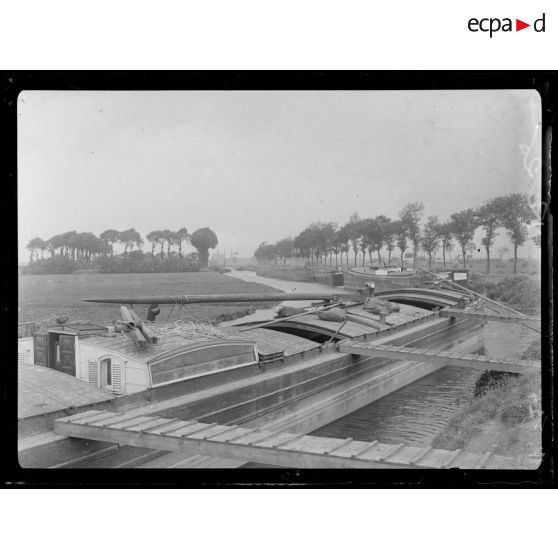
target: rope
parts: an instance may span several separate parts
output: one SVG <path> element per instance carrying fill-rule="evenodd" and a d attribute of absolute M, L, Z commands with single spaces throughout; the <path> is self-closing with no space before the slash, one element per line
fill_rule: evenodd
<path fill-rule="evenodd" d="M 226 332 L 214 326 L 207 322 L 199 321 L 191 321 L 185 322 L 181 320 L 177 320 L 170 326 L 159 327 L 157 331 L 159 337 L 180 336 L 190 339 L 207 338 L 215 338 L 226 339 L 230 336 Z"/>

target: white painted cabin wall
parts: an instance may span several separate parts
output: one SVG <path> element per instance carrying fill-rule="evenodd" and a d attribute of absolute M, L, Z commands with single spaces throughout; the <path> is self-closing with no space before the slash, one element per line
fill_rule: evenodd
<path fill-rule="evenodd" d="M 103 358 L 110 356 L 122 362 L 124 366 L 124 381 L 125 389 L 124 394 L 134 393 L 146 390 L 150 385 L 150 375 L 146 364 L 119 353 L 111 352 L 104 348 L 87 343 L 87 339 L 82 339 L 77 346 L 76 355 L 80 355 L 76 360 L 76 377 L 86 382 L 88 381 L 88 361 L 99 361 Z M 79 370 L 79 377 L 77 375 Z"/>

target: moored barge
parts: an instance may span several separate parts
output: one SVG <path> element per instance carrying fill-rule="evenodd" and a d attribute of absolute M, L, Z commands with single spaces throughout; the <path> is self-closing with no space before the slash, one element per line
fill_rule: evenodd
<path fill-rule="evenodd" d="M 375 295 L 372 291 L 355 297 L 340 297 L 326 293 L 320 305 L 269 321 L 222 328 L 202 324 L 142 322 L 157 342 L 137 343 L 129 332 L 115 331 L 115 327 L 88 323 L 49 323 L 31 335 L 23 327 L 18 340 L 20 368 L 19 459 L 22 467 L 175 467 L 240 467 L 243 461 L 186 453 L 178 453 L 56 434 L 56 420 L 78 413 L 100 410 L 126 414 L 126 418 L 149 417 L 263 429 L 276 433 L 302 434 L 311 432 L 444 366 L 442 360 L 406 360 L 352 353 L 350 343 L 359 342 L 367 346 L 384 346 L 462 354 L 475 354 L 484 347 L 484 320 L 480 314 L 466 314 L 481 308 L 481 301 L 472 295 L 447 289 L 405 288 Z M 343 319 L 322 309 L 335 306 L 344 313 Z M 454 308 L 465 312 L 448 317 L 443 311 Z"/>

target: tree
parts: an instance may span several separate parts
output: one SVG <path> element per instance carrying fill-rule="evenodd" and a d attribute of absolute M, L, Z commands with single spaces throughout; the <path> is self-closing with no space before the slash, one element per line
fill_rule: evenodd
<path fill-rule="evenodd" d="M 127 230 L 123 231 L 119 234 L 119 241 L 124 244 L 124 255 L 125 257 L 129 248 L 131 251 L 136 244 L 139 250 L 142 244 L 143 246 L 143 240 L 139 232 L 132 228 Z"/>
<path fill-rule="evenodd" d="M 286 260 L 292 257 L 294 250 L 294 243 L 293 239 L 289 238 L 285 238 L 277 242 L 275 246 L 276 251 L 277 255 L 283 259 L 283 266 L 286 267 Z"/>
<path fill-rule="evenodd" d="M 275 260 L 277 253 L 277 246 L 275 245 L 269 244 L 263 241 L 256 250 L 254 256 L 258 261 L 265 262 L 271 262 Z"/>
<path fill-rule="evenodd" d="M 324 222 L 318 223 L 319 233 L 318 237 L 319 239 L 319 249 L 326 257 L 329 253 L 330 259 L 330 266 L 331 268 L 332 260 L 333 245 L 336 237 L 337 224 L 333 222 Z"/>
<path fill-rule="evenodd" d="M 140 233 L 133 228 L 131 229 L 132 243 L 132 248 L 135 244 L 139 252 L 140 250 L 141 252 L 141 247 L 142 245 L 143 247 L 144 241 Z"/>
<path fill-rule="evenodd" d="M 357 255 L 359 248 L 359 242 L 361 234 L 360 219 L 358 212 L 354 212 L 350 217 L 348 222 L 345 226 L 348 237 L 353 249 L 354 253 L 354 264 L 356 268 L 357 262 Z"/>
<path fill-rule="evenodd" d="M 76 241 L 77 231 L 73 230 L 61 234 L 62 253 L 65 257 L 69 257 L 73 262 L 75 259 L 76 246 Z"/>
<path fill-rule="evenodd" d="M 156 230 L 152 231 L 146 235 L 146 239 L 152 244 L 151 252 L 152 256 L 152 261 L 154 258 L 154 253 L 156 245 L 160 243 L 161 239 L 161 234 L 162 234 L 160 230 Z"/>
<path fill-rule="evenodd" d="M 347 269 L 349 266 L 348 254 L 349 252 L 349 236 L 345 225 L 336 232 L 336 238 L 335 242 L 338 243 L 341 260 L 341 265 L 343 265 L 343 261 L 342 254 L 345 253 L 347 264 Z"/>
<path fill-rule="evenodd" d="M 408 244 L 408 236 L 407 224 L 400 220 L 393 223 L 395 237 L 397 246 L 401 252 L 401 267 L 404 268 L 404 254 L 407 248 Z"/>
<path fill-rule="evenodd" d="M 307 261 L 311 256 L 311 250 L 309 229 L 307 228 L 297 235 L 294 240 L 294 247 L 300 257 L 304 258 Z"/>
<path fill-rule="evenodd" d="M 36 244 L 37 250 L 41 252 L 41 260 L 45 259 L 44 258 L 44 252 L 48 247 L 48 246 L 47 242 L 42 239 L 38 237 L 37 236 Z"/>
<path fill-rule="evenodd" d="M 92 233 L 88 232 L 83 232 L 76 235 L 75 239 L 76 255 L 76 259 L 81 259 L 88 263 L 90 262 L 93 255 L 101 253 L 104 251 L 104 242 L 102 241 Z"/>
<path fill-rule="evenodd" d="M 383 215 L 380 215 L 375 218 L 368 220 L 367 235 L 369 246 L 370 260 L 371 258 L 371 253 L 375 251 L 378 256 L 378 263 L 381 264 L 381 256 L 380 251 L 383 246 L 389 231 L 391 220 L 387 217 Z"/>
<path fill-rule="evenodd" d="M 474 238 L 475 232 L 478 227 L 476 212 L 472 209 L 468 209 L 455 213 L 450 216 L 450 226 L 451 232 L 459 244 L 462 250 L 464 268 L 466 265 L 466 249 L 467 245 Z"/>
<path fill-rule="evenodd" d="M 478 225 L 483 228 L 485 235 L 481 240 L 481 242 L 485 248 L 487 261 L 487 275 L 490 275 L 490 251 L 497 235 L 497 228 L 502 225 L 503 207 L 502 198 L 493 198 L 481 206 L 476 212 Z"/>
<path fill-rule="evenodd" d="M 303 230 L 294 240 L 294 247 L 299 254 L 307 259 L 310 258 L 311 265 L 314 266 L 314 259 L 319 263 L 332 250 L 332 246 L 335 236 L 336 223 L 331 223 L 317 222 L 310 225 Z"/>
<path fill-rule="evenodd" d="M 432 216 L 428 218 L 423 230 L 423 234 L 421 238 L 421 244 L 424 250 L 427 252 L 429 260 L 429 269 L 432 269 L 432 254 L 438 249 L 440 234 L 440 223 L 438 217 Z"/>
<path fill-rule="evenodd" d="M 113 229 L 109 229 L 104 231 L 100 234 L 99 238 L 110 246 L 110 252 L 111 256 L 114 256 L 114 243 L 119 242 L 119 234 L 120 234 L 117 230 Z"/>
<path fill-rule="evenodd" d="M 131 240 L 131 234 L 130 229 L 129 229 L 119 233 L 119 236 L 118 241 L 122 244 L 124 245 L 124 251 L 123 253 L 125 257 L 130 246 Z"/>
<path fill-rule="evenodd" d="M 162 237 L 162 243 L 166 242 L 167 242 L 167 257 L 169 256 L 171 249 L 171 245 L 172 247 L 175 243 L 175 239 L 176 240 L 174 232 L 168 229 L 164 229 L 161 233 Z M 163 243 L 160 247 L 163 248 Z"/>
<path fill-rule="evenodd" d="M 387 225 L 386 223 L 384 240 L 385 244 L 388 254 L 388 265 L 391 265 L 391 254 L 396 246 L 396 239 L 397 241 L 395 223 L 394 221 L 390 221 Z"/>
<path fill-rule="evenodd" d="M 442 248 L 443 266 L 445 270 L 446 266 L 446 253 L 450 253 L 453 249 L 453 245 L 452 241 L 453 237 L 452 225 L 450 221 L 439 224 L 439 238 L 441 242 Z"/>
<path fill-rule="evenodd" d="M 209 249 L 214 249 L 218 243 L 218 239 L 215 233 L 208 227 L 197 229 L 190 237 L 190 242 L 198 252 L 200 260 L 203 266 L 207 267 L 209 256 Z"/>
<path fill-rule="evenodd" d="M 37 255 L 37 250 L 45 250 L 45 243 L 40 237 L 36 237 L 28 241 L 27 248 L 30 252 L 30 260 L 32 263 Z"/>
<path fill-rule="evenodd" d="M 60 255 L 62 255 L 63 243 L 62 245 L 63 240 L 61 235 L 56 235 L 52 237 L 47 241 L 48 250 L 51 252 L 51 258 L 54 258 L 54 254 L 56 249 L 60 249 Z"/>
<path fill-rule="evenodd" d="M 183 259 L 182 248 L 182 243 L 184 242 L 188 242 L 190 236 L 187 229 L 185 227 L 181 227 L 175 234 L 175 238 L 179 249 L 179 257 Z"/>
<path fill-rule="evenodd" d="M 358 226 L 359 235 L 358 240 L 358 246 L 362 253 L 362 265 L 364 268 L 365 262 L 365 255 L 368 250 L 369 253 L 369 257 L 371 261 L 372 248 L 371 237 L 373 233 L 372 230 L 374 225 L 373 223 L 373 219 L 367 218 L 359 221 Z"/>
<path fill-rule="evenodd" d="M 400 220 L 406 225 L 407 231 L 407 235 L 411 241 L 413 246 L 413 267 L 416 268 L 416 257 L 421 238 L 420 223 L 422 215 L 424 211 L 424 205 L 421 203 L 409 203 L 399 212 Z"/>
<path fill-rule="evenodd" d="M 522 246 L 528 238 L 528 230 L 527 225 L 531 223 L 533 219 L 533 215 L 530 207 L 528 194 L 516 193 L 500 197 L 503 207 L 502 220 L 502 224 L 506 229 L 514 247 L 514 274 L 516 273 L 517 267 L 517 252 L 518 246 Z"/>

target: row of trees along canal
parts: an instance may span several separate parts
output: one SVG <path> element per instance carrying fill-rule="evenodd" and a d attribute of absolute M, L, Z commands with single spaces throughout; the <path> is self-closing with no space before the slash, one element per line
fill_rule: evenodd
<path fill-rule="evenodd" d="M 30 262 L 26 268 L 26 273 L 70 273 L 78 269 L 91 269 L 104 273 L 195 271 L 208 265 L 209 251 L 217 246 L 218 239 L 215 233 L 208 227 L 201 228 L 190 234 L 184 227 L 176 231 L 166 230 L 155 230 L 146 235 L 145 239 L 151 244 L 151 252 L 142 251 L 145 242 L 140 233 L 133 228 L 122 231 L 110 229 L 103 232 L 97 237 L 94 233 L 70 231 L 56 235 L 46 241 L 38 237 L 33 238 L 27 245 L 30 255 Z M 185 253 L 186 245 L 191 245 L 196 251 Z"/>
<path fill-rule="evenodd" d="M 424 206 L 420 203 L 411 203 L 402 208 L 396 221 L 382 215 L 372 218 L 361 218 L 355 212 L 346 224 L 340 227 L 334 222 L 317 222 L 308 226 L 294 238 L 288 237 L 273 244 L 261 243 L 254 255 L 260 263 L 275 263 L 282 258 L 284 266 L 287 259 L 301 258 L 309 265 L 327 266 L 328 256 L 330 268 L 335 258 L 335 266 L 344 265 L 343 254 L 349 267 L 349 251 L 353 252 L 355 268 L 361 252 L 363 267 L 367 253 L 371 263 L 373 254 L 377 254 L 378 264 L 382 264 L 381 249 L 387 252 L 387 263 L 391 264 L 392 254 L 396 249 L 400 252 L 401 266 L 404 266 L 404 255 L 408 249 L 412 249 L 413 265 L 416 269 L 417 252 L 422 249 L 427 256 L 430 269 L 432 266 L 432 257 L 441 249 L 444 268 L 446 267 L 446 257 L 458 244 L 461 249 L 464 266 L 466 261 L 466 250 L 470 247 L 478 229 L 482 229 L 484 235 L 481 241 L 486 253 L 486 270 L 489 275 L 491 250 L 501 228 L 505 229 L 513 246 L 514 256 L 514 274 L 517 270 L 517 249 L 528 240 L 528 226 L 536 217 L 532 208 L 534 200 L 527 195 L 516 193 L 492 198 L 479 207 L 468 209 L 453 214 L 444 223 L 436 216 L 429 216 L 423 224 Z M 540 246 L 540 234 L 532 238 Z"/>

